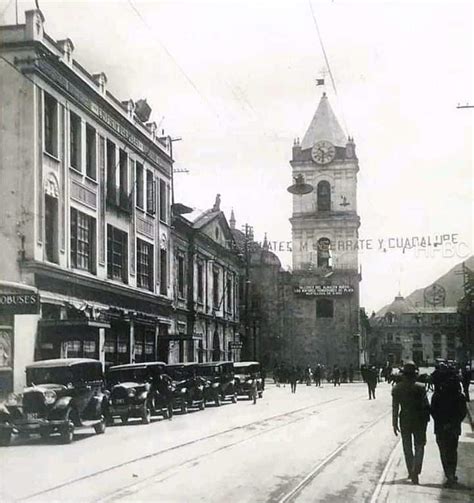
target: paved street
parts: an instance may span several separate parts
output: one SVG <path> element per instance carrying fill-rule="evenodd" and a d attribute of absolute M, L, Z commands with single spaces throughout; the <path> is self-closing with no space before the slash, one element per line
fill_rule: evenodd
<path fill-rule="evenodd" d="M 78 500 L 89 501 L 232 502 L 403 501 L 403 495 L 420 489 L 431 496 L 426 501 L 435 501 L 446 496 L 440 488 L 442 477 L 437 458 L 433 456 L 436 446 L 430 434 L 426 463 L 433 465 L 431 471 L 422 473 L 419 489 L 406 482 L 398 440 L 391 432 L 390 405 L 390 386 L 379 384 L 377 400 L 368 401 L 364 384 L 347 384 L 336 388 L 327 384 L 321 389 L 299 385 L 296 394 L 292 395 L 288 386 L 279 388 L 269 385 L 262 400 L 255 406 L 247 400 L 177 416 L 172 421 L 156 420 L 150 425 L 132 424 L 110 427 L 102 437 L 86 431 L 77 434 L 72 445 L 59 445 L 53 438 L 47 443 L 38 438 L 18 441 L 0 451 L 0 500 L 63 501 Z M 449 491 L 452 501 L 469 501 L 466 488 L 460 491 Z M 460 471 L 460 483 L 472 485 L 472 466 L 470 472 Z M 396 499 L 390 498 L 392 487 L 399 491 Z M 461 444 L 460 457 L 467 456 Z M 433 475 L 437 480 L 426 480 Z"/>

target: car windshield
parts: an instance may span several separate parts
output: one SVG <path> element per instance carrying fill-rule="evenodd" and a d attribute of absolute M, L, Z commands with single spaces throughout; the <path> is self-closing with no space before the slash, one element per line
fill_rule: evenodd
<path fill-rule="evenodd" d="M 180 366 L 172 367 L 174 366 L 169 366 L 165 368 L 165 373 L 174 380 L 177 381 L 184 380 L 190 377 L 190 370 Z"/>
<path fill-rule="evenodd" d="M 74 381 L 73 373 L 70 367 L 52 367 L 48 368 L 30 368 L 26 370 L 27 378 L 27 386 L 52 383 L 66 385 L 69 383 Z"/>
<path fill-rule="evenodd" d="M 114 384 L 125 382 L 144 382 L 148 379 L 148 374 L 147 369 L 143 368 L 127 368 L 125 369 L 110 370 L 107 377 L 109 383 Z"/>
<path fill-rule="evenodd" d="M 255 364 L 249 364 L 251 365 L 239 366 L 235 366 L 235 373 L 238 374 L 244 374 L 259 373 L 260 371 L 259 365 Z"/>
<path fill-rule="evenodd" d="M 202 366 L 197 368 L 197 373 L 202 376 L 214 376 L 219 375 L 219 367 L 217 366 Z"/>

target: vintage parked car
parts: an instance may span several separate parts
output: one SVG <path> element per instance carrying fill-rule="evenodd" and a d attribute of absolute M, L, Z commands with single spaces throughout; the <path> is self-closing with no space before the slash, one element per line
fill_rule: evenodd
<path fill-rule="evenodd" d="M 110 367 L 106 373 L 109 406 L 107 412 L 107 422 L 112 426 L 115 417 L 119 417 L 124 424 L 128 422 L 129 418 L 140 418 L 143 424 L 149 424 L 152 416 L 162 415 L 165 419 L 173 417 L 169 410 L 169 402 L 168 383 L 160 379 L 166 366 L 165 362 L 146 362 L 140 363 L 119 365 Z"/>
<path fill-rule="evenodd" d="M 241 362 L 234 362 L 235 379 L 237 394 L 240 395 L 245 395 L 252 399 L 252 392 L 253 380 L 256 379 L 257 383 L 257 393 L 259 398 L 263 398 L 264 382 L 263 380 L 260 363 L 256 361 L 243 361 Z"/>
<path fill-rule="evenodd" d="M 105 415 L 108 406 L 104 388 L 104 379 L 101 362 L 93 359 L 73 358 L 40 361 L 26 367 L 26 376 L 27 386 L 22 395 L 10 395 L 5 403 L 0 408 L 0 444 L 9 445 L 12 433 L 23 435 L 38 434 L 45 438 L 54 433 L 59 433 L 64 444 L 72 442 L 75 429 L 83 427 L 93 427 L 98 435 L 104 433 L 106 428 Z"/>
<path fill-rule="evenodd" d="M 210 384 L 207 380 L 197 375 L 195 363 L 177 363 L 175 364 L 168 364 L 165 371 L 172 380 L 174 388 L 174 408 L 180 409 L 182 413 L 187 413 L 189 407 L 197 407 L 202 411 L 205 407 L 205 402 L 206 390 Z"/>
<path fill-rule="evenodd" d="M 234 363 L 230 361 L 226 361 L 222 362 L 214 362 L 200 363 L 196 365 L 196 374 L 210 381 L 210 385 L 206 392 L 206 401 L 214 402 L 217 406 L 221 406 L 221 401 L 230 398 L 233 403 L 237 403 L 237 395 L 235 386 L 234 371 Z"/>

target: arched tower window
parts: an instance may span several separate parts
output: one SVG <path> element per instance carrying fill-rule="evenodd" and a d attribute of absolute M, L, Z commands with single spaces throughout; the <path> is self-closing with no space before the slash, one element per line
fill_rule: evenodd
<path fill-rule="evenodd" d="M 317 247 L 317 267 L 331 267 L 331 258 L 330 247 L 331 241 L 327 238 L 323 237 L 318 240 Z"/>
<path fill-rule="evenodd" d="M 318 211 L 329 211 L 331 208 L 331 190 L 329 182 L 325 181 L 320 181 L 317 186 L 317 207 Z"/>

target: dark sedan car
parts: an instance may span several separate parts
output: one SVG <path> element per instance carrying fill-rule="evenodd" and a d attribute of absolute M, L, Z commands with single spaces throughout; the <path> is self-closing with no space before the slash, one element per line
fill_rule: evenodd
<path fill-rule="evenodd" d="M 164 373 L 166 366 L 165 362 L 146 362 L 142 363 L 127 364 L 110 367 L 107 371 L 106 376 L 107 386 L 109 390 L 109 405 L 107 413 L 107 422 L 113 425 L 115 417 L 119 417 L 123 423 L 127 423 L 130 418 L 140 418 L 143 424 L 149 424 L 152 416 L 161 415 L 165 418 L 172 418 L 168 408 L 169 395 L 166 382 L 161 377 Z"/>
<path fill-rule="evenodd" d="M 238 395 L 245 395 L 252 399 L 253 380 L 256 380 L 256 388 L 259 399 L 263 397 L 264 381 L 263 381 L 260 363 L 256 361 L 243 361 L 241 362 L 234 362 L 236 388 Z"/>
<path fill-rule="evenodd" d="M 10 396 L 0 409 L 0 444 L 9 445 L 12 433 L 18 433 L 23 435 L 38 434 L 45 438 L 54 433 L 59 433 L 64 443 L 72 442 L 75 429 L 83 427 L 93 427 L 98 435 L 105 432 L 105 413 L 107 409 L 107 400 L 104 391 L 104 380 L 101 362 L 93 359 L 75 358 L 71 359 L 59 359 L 40 361 L 28 366 L 26 370 L 27 387 L 21 396 Z"/>
<path fill-rule="evenodd" d="M 205 408 L 205 402 L 206 390 L 209 386 L 209 382 L 197 374 L 196 369 L 196 363 L 177 363 L 175 364 L 168 364 L 165 371 L 172 380 L 174 388 L 174 408 L 179 408 L 181 412 L 186 413 L 189 407 L 197 407 L 201 410 Z"/>
<path fill-rule="evenodd" d="M 206 401 L 214 401 L 217 406 L 221 406 L 221 401 L 230 398 L 233 403 L 237 403 L 237 395 L 235 386 L 234 371 L 234 363 L 230 361 L 226 361 L 224 362 L 214 362 L 200 363 L 196 365 L 196 373 L 210 382 L 210 386 L 206 394 Z"/>

